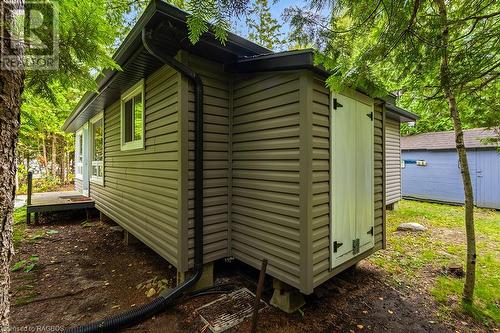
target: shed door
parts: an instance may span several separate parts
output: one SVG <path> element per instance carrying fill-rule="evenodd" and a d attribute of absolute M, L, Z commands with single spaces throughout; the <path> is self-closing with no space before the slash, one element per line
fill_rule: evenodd
<path fill-rule="evenodd" d="M 494 149 L 489 150 L 476 150 L 476 178 L 477 176 L 476 185 L 476 205 L 480 207 L 500 209 L 500 190 L 499 192 L 500 184 L 500 154 Z"/>
<path fill-rule="evenodd" d="M 373 179 L 373 120 L 373 106 L 365 104 L 340 94 L 333 94 L 332 99 L 337 99 L 337 104 L 332 101 L 331 134 L 331 217 L 331 265 L 335 267 L 357 255 L 373 247 Z M 334 104 L 338 105 L 336 110 Z"/>

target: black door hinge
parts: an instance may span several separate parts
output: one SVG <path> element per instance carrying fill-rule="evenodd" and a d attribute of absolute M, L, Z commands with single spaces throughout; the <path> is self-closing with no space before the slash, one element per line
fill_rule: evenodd
<path fill-rule="evenodd" d="M 366 113 L 367 117 L 368 117 L 372 120 L 370 121 L 373 121 L 373 112 L 371 112 L 367 114 Z"/>
<path fill-rule="evenodd" d="M 339 103 L 337 99 L 335 97 L 333 100 L 333 109 L 336 110 L 338 109 L 336 108 L 343 107 L 343 105 Z"/>
<path fill-rule="evenodd" d="M 339 247 L 340 247 L 344 244 L 340 242 L 334 241 L 333 246 L 333 252 L 336 253 Z"/>
<path fill-rule="evenodd" d="M 360 240 L 358 239 L 354 239 L 353 242 L 353 255 L 355 255 L 359 253 L 359 246 Z"/>
<path fill-rule="evenodd" d="M 373 237 L 374 233 L 374 229 L 372 226 L 369 231 L 366 233 L 372 235 Z"/>

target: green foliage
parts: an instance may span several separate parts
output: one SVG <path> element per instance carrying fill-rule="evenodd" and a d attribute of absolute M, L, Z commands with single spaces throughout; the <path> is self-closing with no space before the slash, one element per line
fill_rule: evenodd
<path fill-rule="evenodd" d="M 442 307 L 443 313 L 460 312 L 465 311 L 481 322 L 492 321 L 497 324 L 500 322 L 500 312 L 497 305 L 499 301 L 500 287 L 497 282 L 500 271 L 500 264 L 497 245 L 500 240 L 500 213 L 493 210 L 481 209 L 476 209 L 475 218 L 478 246 L 476 297 L 473 306 L 463 306 L 460 302 L 464 280 L 439 274 L 434 278 L 432 272 L 440 272 L 444 266 L 454 263 L 462 263 L 465 256 L 465 236 L 463 231 L 463 222 L 464 208 L 459 206 L 453 206 L 402 200 L 396 210 L 387 212 L 387 250 L 378 252 L 368 259 L 386 270 L 391 274 L 391 279 L 395 284 L 430 285 L 429 290 Z M 396 231 L 398 224 L 409 221 L 416 222 L 426 226 L 429 230 L 421 233 L 405 233 Z"/>
<path fill-rule="evenodd" d="M 33 193 L 46 192 L 50 192 L 57 191 L 63 185 L 61 180 L 59 177 L 55 177 L 50 174 L 42 178 L 37 179 L 33 179 L 32 188 Z M 17 194 L 27 194 L 27 184 L 22 182 L 17 190 Z"/>
<path fill-rule="evenodd" d="M 283 35 L 281 31 L 282 27 L 276 19 L 272 17 L 269 5 L 267 0 L 255 0 L 250 9 L 247 15 L 246 21 L 249 31 L 248 38 L 252 41 L 260 45 L 269 49 L 278 49 L 284 44 Z"/>
<path fill-rule="evenodd" d="M 222 44 L 226 43 L 227 37 L 227 31 L 229 31 L 231 19 L 243 17 L 250 11 L 249 6 L 250 0 L 188 0 L 185 8 L 190 14 L 188 17 L 189 39 L 194 45 L 204 33 L 211 31 Z"/>
<path fill-rule="evenodd" d="M 24 272 L 28 273 L 32 271 L 35 267 L 38 261 L 39 261 L 39 257 L 35 255 L 31 255 L 29 258 L 21 260 L 15 263 L 14 264 L 11 269 L 12 272 L 18 271 L 22 269 Z"/>
<path fill-rule="evenodd" d="M 35 255 L 31 255 L 29 258 L 21 260 L 15 263 L 14 264 L 11 269 L 12 272 L 22 270 L 26 273 L 28 273 L 32 271 L 35 267 L 39 260 L 39 257 Z"/>
<path fill-rule="evenodd" d="M 52 141 L 56 142 L 56 158 L 62 170 L 70 157 L 74 146 L 73 135 L 62 132 L 61 128 L 65 120 L 76 105 L 85 91 L 96 89 L 95 79 L 107 69 L 119 69 L 112 59 L 111 55 L 134 23 L 149 0 L 68 0 L 57 2 L 59 10 L 58 32 L 59 38 L 59 68 L 55 70 L 31 70 L 26 73 L 25 86 L 22 98 L 21 117 L 21 125 L 17 150 L 19 164 L 23 165 L 20 175 L 21 181 L 25 181 L 29 161 L 35 158 L 46 171 L 52 152 Z M 57 168 L 52 167 L 53 174 Z M 53 188 L 47 184 L 48 189 Z"/>
<path fill-rule="evenodd" d="M 25 238 L 26 224 L 26 205 L 15 210 L 13 216 L 14 221 L 13 232 L 13 240 L 14 246 L 16 249 Z"/>
<path fill-rule="evenodd" d="M 366 1 L 345 0 L 333 2 L 330 18 L 321 17 L 315 10 L 288 9 L 288 16 L 293 27 L 292 37 L 301 42 L 313 44 L 321 52 L 317 60 L 333 74 L 328 80 L 329 87 L 336 89 L 346 86 L 361 86 L 375 95 L 381 94 L 373 87 L 381 87 L 388 91 L 398 91 L 404 93 L 399 103 L 422 116 L 416 128 L 403 127 L 406 133 L 436 130 L 450 130 L 452 126 L 441 79 L 441 62 L 445 53 L 449 58 L 448 64 L 451 74 L 450 87 L 457 98 L 459 111 L 466 128 L 481 126 L 488 127 L 500 126 L 498 97 L 499 85 L 498 81 L 500 61 L 498 50 L 500 31 L 500 22 L 497 18 L 500 4 L 486 0 L 445 2 L 448 18 L 445 23 L 440 17 L 436 2 L 424 1 L 388 1 L 372 0 Z M 442 43 L 442 31 L 447 25 L 450 36 L 447 46 Z M 316 6 L 326 5 L 326 1 L 313 1 Z"/>

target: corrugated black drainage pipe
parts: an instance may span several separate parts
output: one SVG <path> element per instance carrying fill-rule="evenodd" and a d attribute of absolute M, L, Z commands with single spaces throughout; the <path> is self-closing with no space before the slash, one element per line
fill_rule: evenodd
<path fill-rule="evenodd" d="M 153 56 L 176 70 L 187 77 L 194 84 L 195 94 L 195 118 L 196 124 L 195 137 L 195 233 L 194 274 L 185 282 L 170 290 L 165 291 L 158 297 L 149 303 L 114 316 L 82 326 L 66 330 L 67 333 L 79 333 L 112 332 L 125 328 L 151 317 L 161 312 L 178 297 L 184 293 L 187 289 L 195 284 L 201 277 L 203 269 L 203 84 L 200 76 L 185 65 L 160 50 L 154 48 L 151 38 L 143 28 L 142 35 L 142 40 L 144 48 Z"/>

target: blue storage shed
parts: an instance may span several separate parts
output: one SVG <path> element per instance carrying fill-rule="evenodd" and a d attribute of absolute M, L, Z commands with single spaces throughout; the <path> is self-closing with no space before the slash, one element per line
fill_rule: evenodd
<path fill-rule="evenodd" d="M 434 201 L 458 204 L 464 204 L 464 193 L 457 153 L 455 149 L 455 136 L 453 131 L 442 132 L 425 133 L 401 138 L 402 164 L 402 193 L 404 198 Z M 464 139 L 467 150 L 469 166 L 473 185 L 475 205 L 479 207 L 500 209 L 500 153 L 498 144 L 485 144 L 482 139 L 494 137 L 498 137 L 498 133 L 493 130 L 479 128 L 464 131 Z"/>

